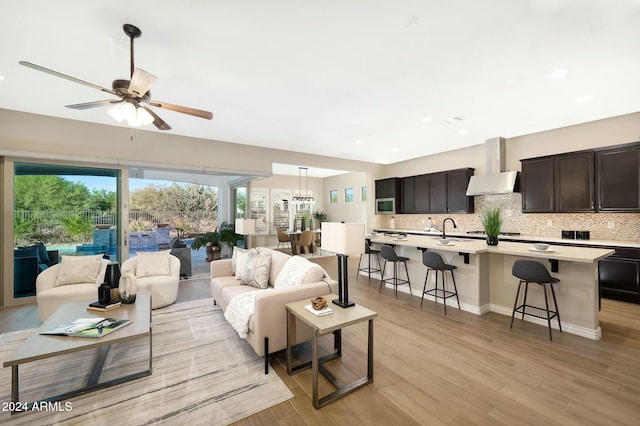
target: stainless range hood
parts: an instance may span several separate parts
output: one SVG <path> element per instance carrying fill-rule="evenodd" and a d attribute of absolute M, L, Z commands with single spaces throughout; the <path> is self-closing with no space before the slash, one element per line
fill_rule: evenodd
<path fill-rule="evenodd" d="M 486 168 L 485 175 L 474 175 L 470 179 L 466 194 L 468 196 L 512 193 L 519 191 L 518 184 L 518 172 L 514 171 L 506 171 L 505 139 L 497 136 L 496 138 L 488 139 L 485 144 L 486 152 Z"/>

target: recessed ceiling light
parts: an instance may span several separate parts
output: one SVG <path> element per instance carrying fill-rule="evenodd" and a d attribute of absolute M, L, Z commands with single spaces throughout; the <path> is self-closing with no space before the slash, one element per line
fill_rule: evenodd
<path fill-rule="evenodd" d="M 591 101 L 593 98 L 593 96 L 591 95 L 585 95 L 578 97 L 576 100 L 577 103 L 582 103 Z"/>
<path fill-rule="evenodd" d="M 432 118 L 430 116 L 426 116 L 421 119 L 421 121 L 424 123 L 430 123 L 432 122 Z"/>
<path fill-rule="evenodd" d="M 457 132 L 461 135 L 467 134 L 468 132 L 468 130 L 466 129 L 462 129 Z"/>
<path fill-rule="evenodd" d="M 5 80 L 4 76 L 0 75 L 0 81 L 3 80 Z"/>
<path fill-rule="evenodd" d="M 361 140 L 356 140 L 355 143 L 357 145 L 362 145 L 363 143 L 363 141 Z"/>
<path fill-rule="evenodd" d="M 392 148 L 392 152 L 397 152 L 400 150 L 397 148 Z"/>
<path fill-rule="evenodd" d="M 568 74 L 568 71 L 563 69 L 556 69 L 549 74 L 548 78 L 551 79 L 558 79 L 564 77 Z"/>

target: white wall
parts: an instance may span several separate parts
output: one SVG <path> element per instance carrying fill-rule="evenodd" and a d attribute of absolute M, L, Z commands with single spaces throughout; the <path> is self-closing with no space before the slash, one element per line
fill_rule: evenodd
<path fill-rule="evenodd" d="M 370 214 L 373 203 L 372 199 L 375 194 L 375 189 L 368 174 L 364 173 L 349 173 L 330 177 L 324 179 L 325 209 L 329 221 L 338 222 L 363 223 L 367 224 L 370 220 Z M 345 203 L 345 189 L 352 188 L 354 192 L 354 199 L 352 203 Z M 338 194 L 338 202 L 334 204 L 330 204 L 329 195 L 331 190 L 337 190 Z M 367 188 L 367 200 L 362 202 L 361 191 L 362 186 Z"/>

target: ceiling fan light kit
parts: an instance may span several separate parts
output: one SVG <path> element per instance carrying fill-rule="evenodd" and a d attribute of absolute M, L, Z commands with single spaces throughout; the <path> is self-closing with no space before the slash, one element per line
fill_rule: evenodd
<path fill-rule="evenodd" d="M 126 101 L 116 105 L 108 110 L 108 114 L 118 122 L 126 121 L 130 127 L 139 127 L 151 124 L 153 123 L 154 119 L 144 108 L 135 106 L 132 102 Z"/>
<path fill-rule="evenodd" d="M 65 105 L 69 108 L 80 110 L 106 106 L 113 106 L 106 112 L 119 123 L 125 120 L 130 127 L 139 127 L 153 124 L 160 130 L 168 130 L 172 128 L 143 102 L 158 108 L 162 108 L 210 120 L 214 117 L 211 112 L 190 107 L 183 106 L 150 99 L 150 88 L 157 79 L 154 75 L 134 66 L 134 39 L 141 36 L 141 30 L 132 24 L 123 24 L 123 30 L 130 39 L 130 80 L 115 79 L 112 84 L 112 89 L 108 89 L 26 61 L 18 61 L 21 65 L 81 84 L 85 85 L 120 98 L 116 99 L 89 102 L 79 104 Z"/>

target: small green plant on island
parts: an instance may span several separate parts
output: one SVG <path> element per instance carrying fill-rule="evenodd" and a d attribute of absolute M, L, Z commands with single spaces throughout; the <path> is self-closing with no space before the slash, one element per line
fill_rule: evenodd
<path fill-rule="evenodd" d="M 483 214 L 482 219 L 482 224 L 485 232 L 487 236 L 492 237 L 497 237 L 500 233 L 503 222 L 501 214 L 501 209 L 498 207 L 487 209 Z"/>

